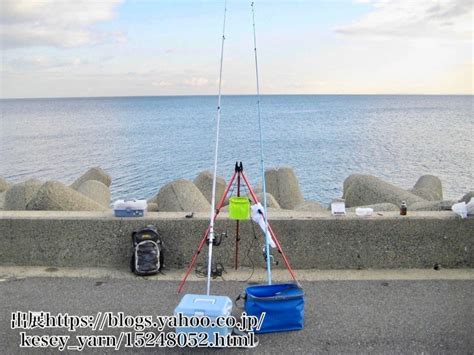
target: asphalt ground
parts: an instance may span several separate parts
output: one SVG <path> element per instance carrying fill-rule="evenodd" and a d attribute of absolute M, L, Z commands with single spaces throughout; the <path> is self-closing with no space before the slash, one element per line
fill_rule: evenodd
<path fill-rule="evenodd" d="M 112 348 L 95 348 L 85 347 L 82 353 L 195 353 L 260 353 L 303 354 L 339 353 L 456 354 L 472 354 L 474 350 L 474 282 L 471 277 L 456 279 L 418 279 L 412 277 L 408 280 L 379 277 L 379 280 L 349 280 L 301 281 L 305 294 L 305 328 L 299 331 L 258 335 L 259 345 L 252 349 L 128 348 L 122 347 L 117 351 Z M 126 315 L 171 315 L 181 297 L 176 294 L 178 281 L 162 280 L 158 277 L 151 278 L 71 277 L 66 276 L 44 277 L 5 275 L 0 274 L 0 354 L 20 354 L 24 353 L 47 354 L 60 353 L 56 348 L 19 348 L 20 332 L 30 335 L 71 335 L 68 345 L 77 345 L 74 336 L 103 334 L 119 336 L 121 331 L 135 331 L 128 329 L 105 329 L 101 332 L 86 328 L 70 332 L 65 329 L 37 329 L 31 330 L 11 329 L 12 312 L 43 311 L 53 314 L 66 313 L 73 315 L 95 315 L 99 312 L 122 312 Z M 235 297 L 244 290 L 248 283 L 236 281 L 212 282 L 212 294 Z M 184 293 L 205 293 L 205 280 L 187 282 Z M 65 349 L 64 353 L 79 353 L 78 351 Z"/>

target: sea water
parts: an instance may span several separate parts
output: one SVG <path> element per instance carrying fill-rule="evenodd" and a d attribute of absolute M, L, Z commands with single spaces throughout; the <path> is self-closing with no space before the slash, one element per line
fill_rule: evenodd
<path fill-rule="evenodd" d="M 442 180 L 445 198 L 458 198 L 473 188 L 473 135 L 474 121 L 472 96 L 335 95 L 274 95 L 261 97 L 261 112 L 263 131 L 265 164 L 267 168 L 290 165 L 295 169 L 305 198 L 328 203 L 332 198 L 341 196 L 343 180 L 352 173 L 372 174 L 404 188 L 411 188 L 421 174 L 434 174 Z M 213 96 L 179 96 L 173 97 L 140 97 L 1 100 L 0 139 L 0 175 L 13 183 L 33 178 L 71 183 L 91 166 L 100 166 L 112 176 L 112 198 L 150 198 L 165 184 L 177 178 L 194 179 L 200 171 L 213 169 L 217 98 Z M 218 173 L 228 180 L 233 172 L 235 161 L 242 161 L 248 177 L 255 186 L 261 181 L 258 125 L 255 96 L 223 96 Z"/>

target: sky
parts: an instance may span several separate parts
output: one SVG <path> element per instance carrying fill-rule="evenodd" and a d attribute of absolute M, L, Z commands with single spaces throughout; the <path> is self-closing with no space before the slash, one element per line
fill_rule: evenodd
<path fill-rule="evenodd" d="M 180 95 L 213 95 L 217 93 L 224 1 L 173 0 L 0 0 L 0 49 L 1 55 L 0 98 L 119 96 Z M 473 5 L 471 0 L 256 0 L 255 8 L 260 87 L 263 94 L 473 94 Z M 249 0 L 228 0 L 226 36 L 223 65 L 223 94 L 255 94 L 255 66 L 253 54 L 252 15 Z"/>

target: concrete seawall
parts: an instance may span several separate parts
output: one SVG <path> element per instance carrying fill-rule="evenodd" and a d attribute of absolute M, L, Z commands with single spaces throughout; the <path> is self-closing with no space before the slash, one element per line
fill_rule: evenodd
<path fill-rule="evenodd" d="M 307 212 L 282 211 L 270 213 L 272 225 L 293 267 L 298 269 L 431 268 L 436 262 L 447 268 L 474 268 L 474 217 L 462 220 L 450 212 L 412 212 L 406 217 L 399 216 L 397 212 L 384 212 L 382 216 L 363 218 L 350 214 L 345 217 L 335 217 Z M 113 217 L 111 212 L 4 211 L 0 211 L 0 265 L 28 265 L 77 267 L 88 266 L 123 267 L 128 265 L 130 252 L 130 236 L 132 231 L 150 224 L 156 225 L 165 244 L 165 260 L 167 268 L 184 268 L 189 262 L 208 223 L 207 213 L 196 213 L 192 219 L 185 218 L 185 213 L 150 213 L 144 218 L 121 219 Z M 241 222 L 240 265 L 251 266 L 253 262 L 257 268 L 265 266 L 262 255 L 263 236 L 257 226 L 253 228 L 251 222 Z M 227 219 L 223 212 L 215 224 L 218 233 L 227 230 L 228 236 L 223 238 L 221 246 L 215 248 L 215 261 L 223 263 L 227 268 L 233 267 L 235 251 L 235 222 Z M 201 264 L 206 263 L 207 246 L 197 261 Z M 281 258 L 276 251 L 274 256 L 279 262 L 278 268 L 285 267 Z"/>

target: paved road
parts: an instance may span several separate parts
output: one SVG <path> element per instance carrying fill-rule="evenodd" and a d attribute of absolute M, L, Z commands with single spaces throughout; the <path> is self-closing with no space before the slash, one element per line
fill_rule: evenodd
<path fill-rule="evenodd" d="M 472 354 L 474 349 L 473 335 L 474 285 L 473 280 L 446 280 L 398 281 L 320 281 L 302 283 L 306 293 L 305 329 L 297 332 L 261 335 L 259 347 L 252 350 L 233 349 L 234 353 L 403 353 L 427 353 Z M 124 312 L 131 315 L 144 314 L 162 315 L 171 314 L 179 299 L 175 293 L 178 282 L 136 279 L 131 280 L 82 278 L 29 278 L 19 279 L 11 277 L 0 283 L 0 354 L 30 353 L 50 353 L 44 349 L 27 350 L 18 348 L 19 330 L 10 330 L 11 311 L 43 310 L 54 313 L 85 314 L 94 314 L 100 311 Z M 244 290 L 245 284 L 233 281 L 213 283 L 213 293 L 233 296 Z M 188 282 L 185 290 L 189 293 L 204 293 L 205 282 Z M 29 331 L 29 334 L 68 334 L 62 330 Z M 157 349 L 121 349 L 120 353 L 152 352 L 157 353 Z M 88 350 L 83 352 L 115 353 L 112 349 Z M 192 350 L 171 349 L 167 352 L 186 353 Z M 201 353 L 215 353 L 219 350 L 199 349 Z M 89 330 L 77 334 L 92 334 Z M 109 329 L 108 334 L 119 334 Z"/>

